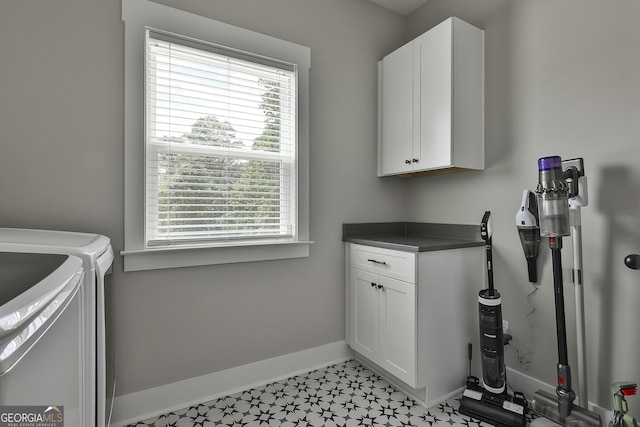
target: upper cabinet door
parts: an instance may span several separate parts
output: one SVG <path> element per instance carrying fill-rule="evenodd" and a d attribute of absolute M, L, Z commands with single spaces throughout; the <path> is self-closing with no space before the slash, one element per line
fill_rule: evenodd
<path fill-rule="evenodd" d="M 450 165 L 452 164 L 452 70 L 452 21 L 448 20 L 417 38 L 414 42 L 414 56 L 416 64 L 414 70 L 416 77 L 416 90 L 419 94 L 416 105 L 417 126 L 416 145 L 420 148 L 419 157 L 418 169 L 427 169 Z"/>
<path fill-rule="evenodd" d="M 413 67 L 414 61 L 413 44 L 409 43 L 384 58 L 379 67 L 380 77 L 379 100 L 381 107 L 381 120 L 379 132 L 383 141 L 394 141 L 389 144 L 382 144 L 381 158 L 385 160 L 379 166 L 383 175 L 393 174 L 405 171 L 410 168 L 413 157 L 412 151 L 414 118 L 413 112 L 414 84 Z"/>

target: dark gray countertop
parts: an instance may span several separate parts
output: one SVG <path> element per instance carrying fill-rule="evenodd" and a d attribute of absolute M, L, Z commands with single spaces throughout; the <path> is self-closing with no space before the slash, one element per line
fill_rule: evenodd
<path fill-rule="evenodd" d="M 388 223 L 361 223 L 343 224 L 343 241 L 353 243 L 410 252 L 421 252 L 462 248 L 467 247 L 484 246 L 485 242 L 480 238 L 480 226 L 455 224 L 420 223 L 406 222 L 392 222 Z"/>

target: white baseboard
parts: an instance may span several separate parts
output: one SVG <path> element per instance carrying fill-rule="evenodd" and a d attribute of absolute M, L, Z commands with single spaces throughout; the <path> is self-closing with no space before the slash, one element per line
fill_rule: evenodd
<path fill-rule="evenodd" d="M 344 340 L 333 343 L 214 373 L 114 398 L 111 427 L 120 427 L 167 413 L 171 411 L 182 409 L 194 404 L 205 402 L 282 379 L 349 360 L 353 358 L 353 354 Z"/>

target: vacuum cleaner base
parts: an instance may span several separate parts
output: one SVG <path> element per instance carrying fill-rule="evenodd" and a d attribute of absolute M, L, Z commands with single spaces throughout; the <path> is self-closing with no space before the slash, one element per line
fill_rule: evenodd
<path fill-rule="evenodd" d="M 600 427 L 602 424 L 600 415 L 577 405 L 573 405 L 570 415 L 564 418 L 561 418 L 557 408 L 558 404 L 557 396 L 541 390 L 534 392 L 532 403 L 532 408 L 534 412 L 554 421 L 562 426 L 573 427 Z"/>
<path fill-rule="evenodd" d="M 470 417 L 501 427 L 524 427 L 526 423 L 525 410 L 526 401 L 524 399 L 514 398 L 505 394 L 494 394 L 479 388 L 465 388 L 461 401 L 459 412 Z"/>

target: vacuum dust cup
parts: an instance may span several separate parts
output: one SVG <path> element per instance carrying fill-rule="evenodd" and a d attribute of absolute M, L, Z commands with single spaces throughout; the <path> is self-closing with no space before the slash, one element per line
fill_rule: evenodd
<path fill-rule="evenodd" d="M 538 199 L 539 216 L 541 235 L 545 237 L 553 237 L 566 236 L 570 235 L 568 191 L 568 186 L 564 177 L 562 167 L 562 160 L 559 156 L 543 157 L 538 160 L 539 178 L 539 182 L 536 191 Z"/>

